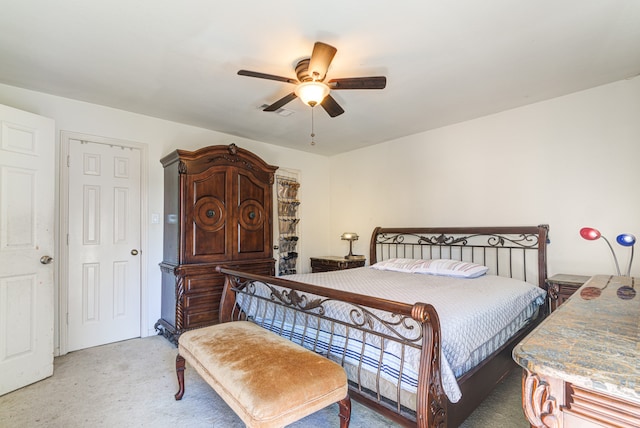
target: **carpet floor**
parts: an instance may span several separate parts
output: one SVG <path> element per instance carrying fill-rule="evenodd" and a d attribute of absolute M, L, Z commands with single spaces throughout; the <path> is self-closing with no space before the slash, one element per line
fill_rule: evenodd
<path fill-rule="evenodd" d="M 185 397 L 180 401 L 175 401 L 173 396 L 177 389 L 175 370 L 176 348 L 160 335 L 146 338 L 129 340 L 73 352 L 54 359 L 54 376 L 0 397 L 0 427 L 22 428 L 27 427 L 155 427 L 199 427 L 242 428 L 244 424 L 203 380 L 188 365 L 185 374 Z M 488 427 L 513 428 L 529 427 L 521 409 L 520 398 L 520 372 L 514 371 L 463 424 L 461 428 Z M 395 427 L 399 426 L 353 400 L 351 428 Z M 291 427 L 339 427 L 337 405 L 332 405 L 291 425 Z"/>

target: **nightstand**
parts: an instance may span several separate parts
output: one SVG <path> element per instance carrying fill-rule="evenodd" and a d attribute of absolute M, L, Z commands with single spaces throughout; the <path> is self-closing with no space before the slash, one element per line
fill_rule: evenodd
<path fill-rule="evenodd" d="M 331 256 L 325 256 L 321 257 L 310 257 L 311 263 L 312 273 L 334 271 L 362 267 L 365 265 L 366 258 L 363 256 L 346 259 L 345 257 Z"/>
<path fill-rule="evenodd" d="M 563 274 L 557 274 L 546 280 L 548 286 L 548 290 L 550 301 L 550 311 L 552 312 L 573 294 L 580 287 L 591 278 L 590 276 Z"/>

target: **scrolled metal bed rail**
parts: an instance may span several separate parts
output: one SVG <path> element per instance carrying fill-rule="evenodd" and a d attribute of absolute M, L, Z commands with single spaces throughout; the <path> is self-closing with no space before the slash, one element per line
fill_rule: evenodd
<path fill-rule="evenodd" d="M 431 420 L 431 414 L 421 414 L 414 409 L 441 407 L 444 416 L 444 403 L 440 402 L 444 396 L 440 382 L 440 328 L 437 313 L 431 305 L 423 303 L 407 304 L 291 281 L 285 279 L 255 275 L 223 268 L 217 268 L 226 276 L 221 313 L 221 321 L 249 320 L 294 342 L 339 363 L 345 368 L 354 397 L 377 409 L 391 418 L 403 423 L 411 419 L 419 426 Z M 419 406 L 420 402 L 429 403 L 429 407 Z"/>

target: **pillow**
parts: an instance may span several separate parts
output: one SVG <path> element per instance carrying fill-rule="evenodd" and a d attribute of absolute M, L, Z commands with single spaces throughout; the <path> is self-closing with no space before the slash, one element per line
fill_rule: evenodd
<path fill-rule="evenodd" d="M 488 271 L 488 267 L 474 263 L 447 259 L 438 259 L 434 260 L 427 260 L 413 266 L 412 272 L 417 273 L 466 278 L 475 278 L 484 275 Z"/>
<path fill-rule="evenodd" d="M 419 265 L 425 262 L 426 260 L 417 259 L 397 258 L 392 258 L 373 264 L 375 265 L 370 266 L 375 269 L 382 270 L 386 270 L 409 273 L 412 273 L 415 266 Z"/>
<path fill-rule="evenodd" d="M 484 275 L 488 271 L 488 267 L 470 262 L 465 262 L 456 260 L 444 259 L 426 260 L 418 259 L 396 258 L 393 258 L 376 263 L 370 267 L 380 270 L 386 270 L 409 273 L 416 273 L 455 277 L 468 278 L 475 278 Z"/>

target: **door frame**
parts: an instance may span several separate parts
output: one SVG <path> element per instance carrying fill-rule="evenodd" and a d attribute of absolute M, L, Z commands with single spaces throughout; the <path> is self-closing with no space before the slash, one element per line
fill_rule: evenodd
<path fill-rule="evenodd" d="M 58 169 L 60 173 L 59 201 L 58 270 L 58 304 L 55 311 L 54 344 L 55 351 L 54 355 L 65 355 L 68 351 L 68 323 L 67 325 L 69 286 L 68 280 L 69 260 L 68 236 L 69 228 L 69 213 L 68 209 L 69 197 L 69 170 L 67 166 L 70 146 L 70 140 L 81 140 L 110 145 L 115 145 L 140 150 L 140 289 L 140 337 L 148 337 L 148 260 L 147 256 L 148 240 L 148 173 L 148 144 L 62 130 L 60 134 L 60 155 Z"/>

